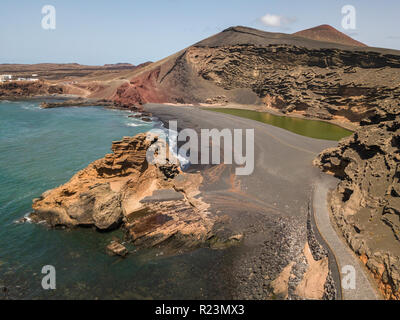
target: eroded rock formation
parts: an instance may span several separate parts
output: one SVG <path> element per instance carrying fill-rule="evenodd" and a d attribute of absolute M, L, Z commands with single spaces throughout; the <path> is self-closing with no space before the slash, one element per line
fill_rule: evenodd
<path fill-rule="evenodd" d="M 341 119 L 353 122 L 358 122 L 366 118 L 382 99 L 394 101 L 400 97 L 400 91 L 397 84 L 393 82 L 393 77 L 400 79 L 400 74 L 398 70 L 391 67 L 400 67 L 400 57 L 390 65 L 391 58 L 368 53 L 363 53 L 328 49 L 314 50 L 283 46 L 271 46 L 267 48 L 261 48 L 253 46 L 238 46 L 226 48 L 192 48 L 188 54 L 200 75 L 204 78 L 211 81 L 227 90 L 238 88 L 249 88 L 261 98 L 267 107 L 286 113 L 300 113 L 306 116 L 325 119 Z"/>
<path fill-rule="evenodd" d="M 207 210 L 208 206 L 201 198 L 199 190 L 202 179 L 200 174 L 186 174 L 181 171 L 178 165 L 170 162 L 158 165 L 149 163 L 146 158 L 146 153 L 149 147 L 154 145 L 159 139 L 155 136 L 150 137 L 145 134 L 140 134 L 134 137 L 125 137 L 120 141 L 113 142 L 112 148 L 113 153 L 107 155 L 103 158 L 95 161 L 72 177 L 68 183 L 47 192 L 33 202 L 33 212 L 30 216 L 34 222 L 44 221 L 52 227 L 64 226 L 68 227 L 93 226 L 100 230 L 108 230 L 121 227 L 125 230 L 127 239 L 143 246 L 153 246 L 168 242 L 178 247 L 190 248 L 204 245 L 211 236 L 210 232 L 213 225 L 213 220 Z"/>
<path fill-rule="evenodd" d="M 341 141 L 338 147 L 324 151 L 315 162 L 319 166 L 326 172 L 333 174 L 342 180 L 331 196 L 330 203 L 334 218 L 350 246 L 360 257 L 378 281 L 380 289 L 387 299 L 400 299 L 400 183 L 399 179 L 400 159 L 400 106 L 395 104 L 378 107 L 368 120 L 362 122 L 362 126 L 352 136 Z"/>

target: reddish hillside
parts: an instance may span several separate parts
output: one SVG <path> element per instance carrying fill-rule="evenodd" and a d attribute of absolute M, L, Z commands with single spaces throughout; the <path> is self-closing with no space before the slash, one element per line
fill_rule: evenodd
<path fill-rule="evenodd" d="M 339 31 L 331 26 L 327 25 L 322 25 L 312 28 L 308 29 L 294 33 L 294 35 L 300 36 L 309 39 L 321 41 L 337 43 L 339 44 L 352 46 L 363 47 L 367 47 L 366 45 L 358 41 L 353 39 L 345 34 Z"/>

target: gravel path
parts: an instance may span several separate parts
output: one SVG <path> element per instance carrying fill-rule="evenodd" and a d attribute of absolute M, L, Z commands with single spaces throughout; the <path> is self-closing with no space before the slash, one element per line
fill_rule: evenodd
<path fill-rule="evenodd" d="M 335 178 L 328 176 L 322 176 L 315 181 L 313 198 L 314 216 L 316 225 L 320 233 L 331 249 L 336 259 L 338 266 L 341 271 L 348 266 L 354 267 L 355 271 L 355 288 L 348 288 L 347 276 L 347 272 L 342 273 L 340 277 L 342 282 L 342 296 L 343 300 L 379 300 L 381 297 L 378 292 L 369 275 L 357 257 L 346 244 L 343 239 L 341 239 L 332 225 L 327 204 L 327 196 L 329 191 L 336 186 L 337 182 Z"/>

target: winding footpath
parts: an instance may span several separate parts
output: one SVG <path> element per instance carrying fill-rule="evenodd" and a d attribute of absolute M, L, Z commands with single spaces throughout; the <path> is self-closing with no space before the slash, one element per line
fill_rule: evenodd
<path fill-rule="evenodd" d="M 335 178 L 328 176 L 321 176 L 315 183 L 313 193 L 313 207 L 315 223 L 320 234 L 332 251 L 338 265 L 339 272 L 342 274 L 338 276 L 342 284 L 342 300 L 377 300 L 382 299 L 375 286 L 371 281 L 367 271 L 355 254 L 339 236 L 333 227 L 331 222 L 327 199 L 328 192 L 336 186 L 337 182 Z M 355 271 L 355 288 L 348 284 L 348 276 L 352 266 Z"/>

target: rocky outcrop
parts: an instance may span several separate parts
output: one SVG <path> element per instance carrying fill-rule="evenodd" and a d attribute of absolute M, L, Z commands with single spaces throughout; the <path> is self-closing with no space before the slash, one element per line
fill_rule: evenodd
<path fill-rule="evenodd" d="M 116 241 L 112 241 L 106 248 L 107 253 L 110 255 L 114 255 L 124 257 L 128 254 L 128 252 L 127 248 L 118 242 Z"/>
<path fill-rule="evenodd" d="M 101 106 L 112 107 L 116 105 L 111 101 L 105 100 L 90 99 L 78 98 L 76 99 L 68 99 L 64 101 L 58 102 L 42 102 L 40 105 L 41 108 L 46 109 L 65 107 L 89 106 Z"/>
<path fill-rule="evenodd" d="M 328 258 L 326 257 L 317 261 L 313 257 L 312 253 L 307 242 L 302 253 L 297 259 L 297 261 L 290 262 L 282 271 L 276 279 L 271 282 L 272 292 L 276 298 L 285 299 L 285 300 L 289 298 L 294 299 L 321 300 L 325 299 L 326 289 L 325 287 L 328 280 L 329 273 Z M 299 266 L 300 264 L 303 270 L 296 270 Z"/>
<path fill-rule="evenodd" d="M 195 173 L 191 174 L 182 172 L 178 165 L 171 162 L 164 164 L 153 164 L 148 162 L 146 156 L 147 150 L 159 142 L 158 137 L 144 134 L 140 134 L 134 137 L 126 137 L 112 144 L 112 153 L 108 154 L 103 158 L 95 161 L 72 177 L 68 183 L 44 193 L 40 198 L 33 201 L 33 211 L 29 217 L 35 222 L 45 221 L 50 227 L 94 227 L 99 230 L 105 231 L 121 227 L 125 232 L 126 240 L 134 242 L 136 246 L 151 247 L 162 245 L 168 245 L 169 249 L 180 251 L 201 246 L 211 246 L 209 239 L 213 238 L 212 230 L 215 218 L 208 211 L 208 206 L 202 199 L 199 187 L 202 182 L 202 176 Z M 120 250 L 114 245 L 108 249 L 116 249 Z"/>
<path fill-rule="evenodd" d="M 400 299 L 400 177 L 399 173 L 400 165 L 400 107 L 397 103 L 390 105 L 383 105 L 374 112 L 351 137 L 342 140 L 337 148 L 329 149 L 320 154 L 315 163 L 325 171 L 338 177 L 342 180 L 331 196 L 330 203 L 334 219 L 352 249 L 358 254 L 377 280 L 380 288 L 385 297 L 389 299 Z"/>
<path fill-rule="evenodd" d="M 35 82 L 29 81 L 14 81 L 10 82 L 6 82 L 0 83 L 0 99 L 9 99 L 11 100 L 25 98 L 30 98 L 35 96 L 44 95 L 63 94 L 64 90 L 62 86 L 48 83 L 44 81 L 39 81 Z"/>

